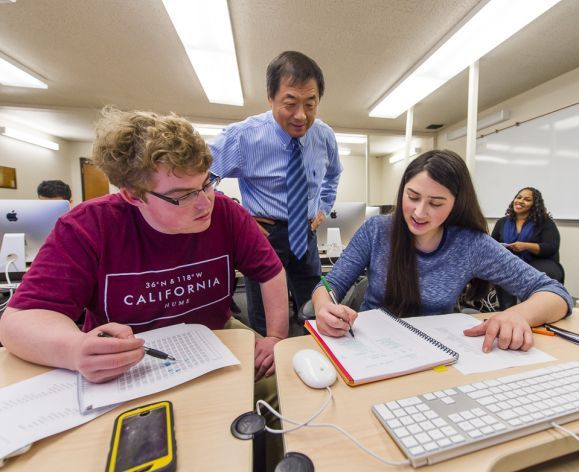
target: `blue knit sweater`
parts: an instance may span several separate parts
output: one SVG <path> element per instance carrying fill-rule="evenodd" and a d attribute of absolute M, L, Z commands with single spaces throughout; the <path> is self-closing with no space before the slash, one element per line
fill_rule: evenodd
<path fill-rule="evenodd" d="M 483 279 L 502 287 L 522 300 L 527 300 L 534 292 L 547 291 L 560 295 L 568 304 L 570 314 L 573 304 L 572 298 L 562 285 L 539 272 L 506 249 L 488 235 L 477 231 L 456 227 L 448 227 L 445 232 L 439 247 L 431 253 L 418 252 L 416 257 L 419 280 L 421 307 L 419 315 L 430 315 L 452 313 L 459 297 L 467 283 L 474 278 Z M 387 267 L 390 251 L 390 239 L 392 220 L 390 215 L 385 216 L 381 215 L 369 219 L 359 229 L 327 277 L 338 299 L 341 300 L 349 288 L 366 268 L 369 283 L 364 302 L 361 306 L 361 311 L 383 306 L 387 274 Z"/>

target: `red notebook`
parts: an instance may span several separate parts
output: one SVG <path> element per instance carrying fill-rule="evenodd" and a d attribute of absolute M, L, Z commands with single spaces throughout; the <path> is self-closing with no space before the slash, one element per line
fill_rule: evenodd
<path fill-rule="evenodd" d="M 323 335 L 318 332 L 315 320 L 306 320 L 305 327 L 324 351 L 348 385 L 354 386 L 425 370 L 441 365 L 449 365 L 458 361 L 459 354 L 405 321 L 382 310 L 375 309 L 360 313 L 353 326 L 355 337 L 348 335 L 338 338 Z"/>

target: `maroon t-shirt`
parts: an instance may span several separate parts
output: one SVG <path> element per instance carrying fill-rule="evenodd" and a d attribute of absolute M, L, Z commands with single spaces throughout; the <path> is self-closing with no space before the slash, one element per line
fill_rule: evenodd
<path fill-rule="evenodd" d="M 282 270 L 280 260 L 247 211 L 227 197 L 216 194 L 210 227 L 202 233 L 170 235 L 158 232 L 148 225 L 137 208 L 127 203 L 117 193 L 83 203 L 60 218 L 10 302 L 10 306 L 17 309 L 44 309 L 60 312 L 75 320 L 87 309 L 83 330 L 87 331 L 101 324 L 116 322 L 129 325 L 138 332 L 183 322 L 203 324 L 212 329 L 221 329 L 230 317 L 230 305 L 235 269 L 256 281 L 263 282 L 270 280 Z"/>

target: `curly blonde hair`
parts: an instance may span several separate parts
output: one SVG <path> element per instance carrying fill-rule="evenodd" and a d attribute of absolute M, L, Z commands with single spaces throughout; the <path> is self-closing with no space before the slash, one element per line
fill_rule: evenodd
<path fill-rule="evenodd" d="M 164 115 L 140 111 L 125 112 L 111 106 L 101 109 L 100 118 L 96 125 L 97 137 L 93 147 L 93 161 L 107 176 L 113 185 L 130 190 L 138 197 L 146 201 L 146 194 L 151 188 L 152 175 L 162 163 L 175 175 L 203 173 L 209 169 L 212 162 L 212 156 L 206 143 L 187 120 L 174 114 Z"/>

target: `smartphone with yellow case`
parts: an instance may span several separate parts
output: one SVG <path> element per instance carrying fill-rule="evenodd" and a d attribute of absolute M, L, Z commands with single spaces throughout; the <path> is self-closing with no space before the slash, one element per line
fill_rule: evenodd
<path fill-rule="evenodd" d="M 170 401 L 161 401 L 129 410 L 119 415 L 115 420 L 106 470 L 108 472 L 170 472 L 176 470 L 176 444 L 174 430 L 173 408 Z"/>

